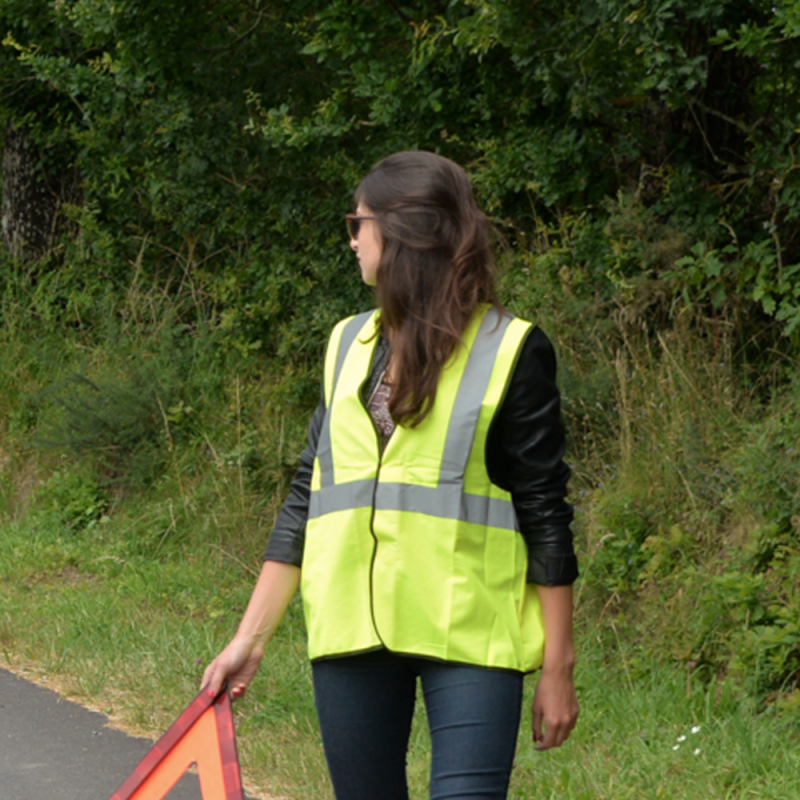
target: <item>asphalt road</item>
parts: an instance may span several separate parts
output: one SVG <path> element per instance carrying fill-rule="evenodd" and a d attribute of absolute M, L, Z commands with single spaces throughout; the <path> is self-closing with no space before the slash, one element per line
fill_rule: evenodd
<path fill-rule="evenodd" d="M 57 694 L 0 669 L 0 800 L 108 800 L 153 745 L 149 740 L 131 737 L 107 726 L 107 717 L 60 698 Z M 202 800 L 197 775 L 187 772 L 166 796 L 170 800 Z"/>

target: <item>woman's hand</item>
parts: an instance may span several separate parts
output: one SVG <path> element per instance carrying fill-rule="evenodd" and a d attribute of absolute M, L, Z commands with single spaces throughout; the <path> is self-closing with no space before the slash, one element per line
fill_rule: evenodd
<path fill-rule="evenodd" d="M 203 676 L 203 685 L 211 696 L 218 694 L 225 680 L 228 681 L 231 694 L 234 699 L 243 695 L 256 672 L 263 656 L 264 651 L 300 583 L 300 569 L 293 565 L 272 561 L 265 561 L 236 635 L 231 641 L 207 667 Z"/>
<path fill-rule="evenodd" d="M 571 668 L 566 669 L 543 670 L 536 688 L 533 701 L 533 714 L 532 719 L 533 739 L 537 750 L 541 751 L 560 746 L 569 736 L 577 721 L 579 709 Z"/>
<path fill-rule="evenodd" d="M 577 721 L 579 710 L 573 678 L 573 670 L 575 658 L 572 631 L 572 586 L 539 586 L 537 590 L 542 610 L 545 635 L 545 647 L 542 669 L 533 700 L 533 739 L 537 750 L 543 751 L 561 745 L 569 736 Z"/>
<path fill-rule="evenodd" d="M 241 639 L 235 637 L 206 668 L 202 680 L 202 685 L 207 689 L 209 696 L 216 696 L 222 688 L 223 683 L 227 680 L 231 694 L 234 699 L 242 696 L 255 674 L 263 656 L 263 649 L 257 648 L 254 642 Z"/>

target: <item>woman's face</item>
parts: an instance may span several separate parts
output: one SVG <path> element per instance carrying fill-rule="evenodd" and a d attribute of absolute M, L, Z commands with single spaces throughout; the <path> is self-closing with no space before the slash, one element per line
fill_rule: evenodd
<path fill-rule="evenodd" d="M 377 286 L 377 271 L 382 251 L 382 244 L 379 229 L 374 219 L 361 219 L 358 237 L 350 239 L 350 247 L 355 253 L 360 266 L 363 281 L 370 286 Z M 356 215 L 367 217 L 372 216 L 372 212 L 367 206 L 360 202 L 356 208 Z"/>

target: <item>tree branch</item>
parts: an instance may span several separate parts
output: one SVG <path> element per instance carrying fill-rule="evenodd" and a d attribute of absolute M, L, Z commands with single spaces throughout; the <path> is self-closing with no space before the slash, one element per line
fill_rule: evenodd
<path fill-rule="evenodd" d="M 412 24 L 413 20 L 409 16 L 405 14 L 399 6 L 392 0 L 386 0 L 387 5 L 391 7 L 395 14 L 403 23 L 408 25 Z"/>

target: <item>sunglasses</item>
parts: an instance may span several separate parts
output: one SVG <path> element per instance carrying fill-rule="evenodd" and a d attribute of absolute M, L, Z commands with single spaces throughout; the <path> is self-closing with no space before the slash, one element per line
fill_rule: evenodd
<path fill-rule="evenodd" d="M 362 220 L 374 220 L 376 217 L 369 215 L 359 215 L 355 213 L 348 213 L 345 217 L 347 227 L 350 238 L 354 240 L 357 239 L 360 232 L 361 224 Z"/>

